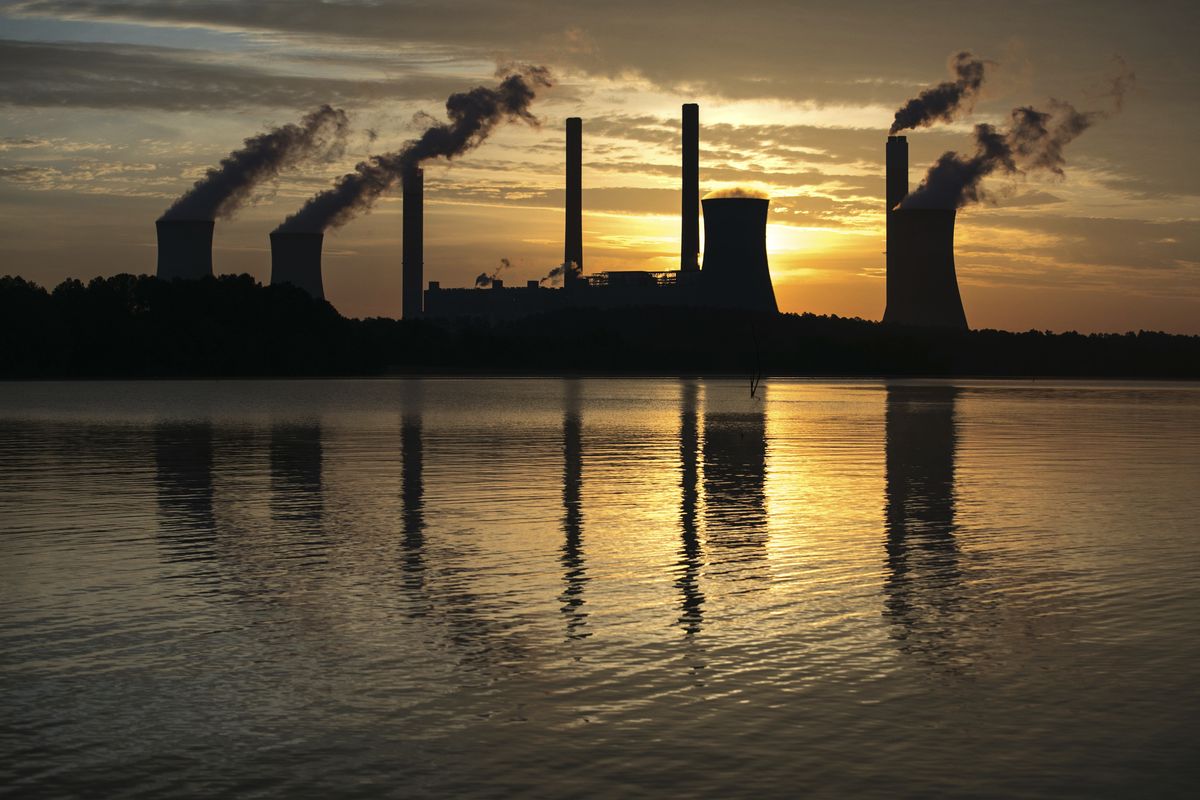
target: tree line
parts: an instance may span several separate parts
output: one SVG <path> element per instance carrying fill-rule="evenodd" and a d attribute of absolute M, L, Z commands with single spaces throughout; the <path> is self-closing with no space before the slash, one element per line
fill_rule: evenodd
<path fill-rule="evenodd" d="M 35 378 L 319 376 L 451 373 L 542 374 L 730 374 L 791 376 L 939 376 L 1200 379 L 1200 337 L 1144 331 L 1114 334 L 940 330 L 891 326 L 865 320 L 803 314 L 770 315 L 677 308 L 566 311 L 507 321 L 474 320 L 451 322 L 345 318 L 331 305 L 290 286 L 262 286 L 247 274 L 178 282 L 125 274 L 83 282 L 69 278 L 51 291 L 19 277 L 0 277 L 0 378 Z"/>

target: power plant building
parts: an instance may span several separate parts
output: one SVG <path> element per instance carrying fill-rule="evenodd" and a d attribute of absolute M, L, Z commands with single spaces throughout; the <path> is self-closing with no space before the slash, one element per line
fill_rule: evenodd
<path fill-rule="evenodd" d="M 778 311 L 770 275 L 765 244 L 768 199 L 751 197 L 699 198 L 699 142 L 698 105 L 689 103 L 683 107 L 682 216 L 680 269 L 665 271 L 628 270 L 583 274 L 582 236 L 582 119 L 572 117 L 566 121 L 566 174 L 563 288 L 551 288 L 534 281 L 511 288 L 494 279 L 488 288 L 442 288 L 439 282 L 431 282 L 424 296 L 423 315 L 432 318 L 511 318 L 567 308 L 691 307 L 732 309 L 774 313 Z M 409 286 L 409 213 L 406 187 L 405 212 L 405 287 Z M 706 244 L 702 270 L 699 263 L 699 206 L 703 205 Z"/>

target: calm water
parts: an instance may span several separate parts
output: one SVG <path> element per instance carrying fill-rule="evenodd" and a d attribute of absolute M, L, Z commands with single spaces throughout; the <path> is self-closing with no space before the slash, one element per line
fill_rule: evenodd
<path fill-rule="evenodd" d="M 402 380 L 395 381 L 0 384 L 0 789 L 21 796 L 597 796 L 1184 796 L 1196 791 L 1200 698 L 1200 386 L 1131 384 L 769 382 L 753 400 L 744 381 L 613 380 Z"/>

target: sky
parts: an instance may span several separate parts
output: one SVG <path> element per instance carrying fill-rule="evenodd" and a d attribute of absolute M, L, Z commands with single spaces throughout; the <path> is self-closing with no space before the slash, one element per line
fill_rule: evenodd
<path fill-rule="evenodd" d="M 975 328 L 1099 331 L 1154 330 L 1200 334 L 1200 16 L 1189 2 L 742 2 L 685 0 L 587 2 L 329 0 L 322 2 L 180 0 L 0 0 L 0 274 L 17 274 L 52 288 L 63 278 L 155 272 L 155 219 L 199 177 L 249 136 L 298 119 L 325 102 L 346 110 L 352 127 L 345 148 L 258 187 L 250 205 L 215 227 L 214 270 L 269 279 L 269 230 L 364 157 L 398 148 L 444 114 L 448 94 L 497 82 L 497 71 L 515 63 L 545 65 L 556 79 L 531 105 L 541 124 L 508 123 L 468 154 L 425 165 L 425 279 L 461 287 L 509 260 L 500 276 L 511 283 L 542 277 L 562 260 L 564 118 L 583 117 L 585 270 L 676 268 L 679 260 L 680 105 L 700 103 L 702 192 L 744 184 L 771 194 L 768 252 L 780 310 L 879 319 L 885 306 L 883 147 L 896 109 L 923 89 L 948 79 L 949 57 L 965 49 L 989 61 L 988 78 L 971 108 L 953 121 L 909 132 L 911 187 L 945 151 L 970 152 L 975 123 L 1004 124 L 1014 107 L 1060 99 L 1105 115 L 1067 148 L 1064 172 L 990 176 L 984 201 L 959 211 L 955 262 L 968 321 Z M 323 263 L 326 297 L 346 316 L 400 316 L 401 197 L 397 187 L 370 211 L 326 236 Z M 1118 112 L 1108 92 L 1123 63 L 1136 77 Z"/>

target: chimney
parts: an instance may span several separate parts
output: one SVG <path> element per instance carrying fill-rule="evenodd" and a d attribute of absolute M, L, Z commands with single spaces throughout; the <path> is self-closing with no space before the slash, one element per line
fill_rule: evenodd
<path fill-rule="evenodd" d="M 893 135 L 888 137 L 886 148 L 886 210 L 890 212 L 908 195 L 908 145 L 906 137 Z"/>
<path fill-rule="evenodd" d="M 402 222 L 403 253 L 402 260 L 402 317 L 407 320 L 418 319 L 423 313 L 423 170 L 417 167 L 410 167 L 402 174 L 402 189 L 403 199 Z"/>
<path fill-rule="evenodd" d="M 702 200 L 705 229 L 705 248 L 703 264 L 704 286 L 708 306 L 767 312 L 778 312 L 770 274 L 765 241 L 766 225 L 769 202 L 766 198 L 711 198 Z"/>
<path fill-rule="evenodd" d="M 275 231 L 270 234 L 271 252 L 271 285 L 291 284 L 304 290 L 313 298 L 324 299 L 321 265 L 321 254 L 323 239 L 323 233 L 293 232 L 285 232 Z"/>
<path fill-rule="evenodd" d="M 564 268 L 564 282 L 570 284 L 583 271 L 582 229 L 582 119 L 577 117 L 566 118 L 566 175 L 565 210 L 564 264 L 575 263 L 576 267 L 574 274 L 569 268 Z"/>
<path fill-rule="evenodd" d="M 699 185 L 699 158 L 698 154 L 699 138 L 698 104 L 691 103 L 682 105 L 682 160 L 681 259 L 680 268 L 684 271 L 695 271 L 699 269 L 698 259 L 699 249 L 699 221 L 698 216 L 700 204 Z"/>
<path fill-rule="evenodd" d="M 156 223 L 158 247 L 157 276 L 161 280 L 184 279 L 198 279 L 212 276 L 212 244 L 214 220 L 177 220 L 158 219 Z"/>
<path fill-rule="evenodd" d="M 953 244 L 956 209 L 899 209 L 888 213 L 886 304 L 883 322 L 919 326 L 954 328 L 964 330 L 968 328 L 956 278 L 953 251 Z"/>

